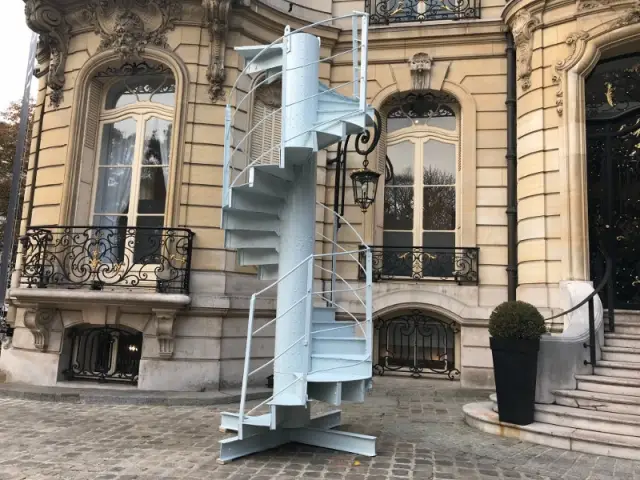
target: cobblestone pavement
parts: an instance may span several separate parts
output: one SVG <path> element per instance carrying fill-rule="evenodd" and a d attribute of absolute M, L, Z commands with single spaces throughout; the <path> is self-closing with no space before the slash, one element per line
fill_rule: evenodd
<path fill-rule="evenodd" d="M 365 404 L 347 406 L 343 411 L 344 429 L 378 436 L 378 456 L 373 459 L 300 445 L 290 445 L 223 465 L 217 465 L 218 440 L 226 436 L 218 431 L 219 412 L 233 406 L 209 407 L 119 406 L 55 403 L 0 398 L 0 480 L 81 479 L 101 480 L 222 479 L 284 480 L 293 479 L 377 480 L 392 479 L 574 479 L 640 479 L 640 463 L 577 453 L 523 443 L 513 439 L 504 439 L 476 431 L 464 424 L 461 408 L 464 403 L 486 399 L 488 392 L 462 390 L 453 382 L 376 377 L 374 390 Z"/>

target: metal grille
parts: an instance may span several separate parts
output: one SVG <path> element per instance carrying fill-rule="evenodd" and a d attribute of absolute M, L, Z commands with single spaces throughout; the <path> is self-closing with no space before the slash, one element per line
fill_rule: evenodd
<path fill-rule="evenodd" d="M 480 0 L 365 0 L 365 11 L 370 14 L 370 24 L 374 25 L 409 22 L 419 22 L 441 20 L 455 20 L 480 18 Z"/>
<path fill-rule="evenodd" d="M 453 380 L 459 378 L 460 372 L 456 367 L 455 360 L 455 336 L 460 330 L 455 322 L 449 322 L 430 316 L 419 310 L 415 310 L 409 313 L 385 319 L 380 319 L 374 324 L 378 337 L 378 356 L 377 363 L 374 367 L 374 373 L 382 375 L 388 372 L 397 372 L 406 373 L 415 378 L 420 377 L 424 374 L 435 374 L 444 375 Z"/>
<path fill-rule="evenodd" d="M 105 326 L 96 328 L 92 327 L 76 327 L 69 330 L 68 337 L 70 344 L 70 354 L 68 367 L 63 373 L 66 380 L 95 380 L 101 382 L 123 382 L 137 384 L 142 346 L 142 333 L 129 331 L 124 329 Z"/>

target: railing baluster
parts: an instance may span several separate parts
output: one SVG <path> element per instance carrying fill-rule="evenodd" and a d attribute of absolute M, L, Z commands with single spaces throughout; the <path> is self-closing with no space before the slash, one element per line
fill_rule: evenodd
<path fill-rule="evenodd" d="M 249 316 L 247 328 L 247 338 L 245 350 L 241 393 L 238 424 L 238 438 L 243 439 L 243 424 L 247 390 L 249 373 L 251 356 L 251 350 L 253 333 L 254 315 L 256 299 L 255 293 L 250 300 Z"/>

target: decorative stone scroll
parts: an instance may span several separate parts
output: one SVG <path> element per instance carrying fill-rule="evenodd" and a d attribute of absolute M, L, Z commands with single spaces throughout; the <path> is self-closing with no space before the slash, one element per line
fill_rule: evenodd
<path fill-rule="evenodd" d="M 426 90 L 429 86 L 429 78 L 431 73 L 432 61 L 431 57 L 426 53 L 416 53 L 409 61 L 409 64 L 412 80 L 414 90 Z"/>
<path fill-rule="evenodd" d="M 226 77 L 224 61 L 226 46 L 226 39 L 228 28 L 228 19 L 232 4 L 232 0 L 203 0 L 203 7 L 205 11 L 205 21 L 210 37 L 210 61 L 207 73 L 207 79 L 209 83 L 208 91 L 211 101 L 216 102 L 221 100 L 225 97 L 223 85 Z"/>
<path fill-rule="evenodd" d="M 176 311 L 174 310 L 158 310 L 154 309 L 155 333 L 159 347 L 159 356 L 162 358 L 169 359 L 173 356 L 174 350 L 174 326 Z"/>
<path fill-rule="evenodd" d="M 564 105 L 563 98 L 563 80 L 562 82 L 563 71 L 567 69 L 569 65 L 573 65 L 573 60 L 576 55 L 576 52 L 584 52 L 584 45 L 590 36 L 588 32 L 582 31 L 578 31 L 569 34 L 565 41 L 566 45 L 570 48 L 570 55 L 563 60 L 557 62 L 555 66 L 555 72 L 552 78 L 553 83 L 555 84 L 557 89 L 556 94 L 556 109 L 559 115 L 563 114 Z"/>
<path fill-rule="evenodd" d="M 150 45 L 167 48 L 167 32 L 175 28 L 175 23 L 181 16 L 182 6 L 180 0 L 90 0 L 86 13 L 88 21 L 93 25 L 95 33 L 101 36 L 101 42 L 98 50 L 102 51 L 112 49 L 119 53 L 122 59 L 126 61 L 140 57 L 144 52 L 146 46 Z"/>
<path fill-rule="evenodd" d="M 52 324 L 55 317 L 55 309 L 33 306 L 27 308 L 24 315 L 24 324 L 31 332 L 33 336 L 35 348 L 43 352 L 47 350 L 49 340 L 51 324 Z"/>
<path fill-rule="evenodd" d="M 515 17 L 511 26 L 517 53 L 517 79 L 520 83 L 523 90 L 528 90 L 531 86 L 532 60 L 533 50 L 533 31 L 541 25 L 541 20 L 537 17 L 532 16 L 527 10 L 521 10 Z"/>
<path fill-rule="evenodd" d="M 26 22 L 30 29 L 41 36 L 38 45 L 37 58 L 41 63 L 49 61 L 47 83 L 51 90 L 50 99 L 50 104 L 56 108 L 60 105 L 63 95 L 62 91 L 65 83 L 65 66 L 68 53 L 69 32 L 70 28 L 60 10 L 46 0 L 25 0 L 25 12 Z"/>

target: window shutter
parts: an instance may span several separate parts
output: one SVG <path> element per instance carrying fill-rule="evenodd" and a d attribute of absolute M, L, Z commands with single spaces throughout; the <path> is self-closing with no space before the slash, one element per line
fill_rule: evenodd
<path fill-rule="evenodd" d="M 387 150 L 386 146 L 387 132 L 387 114 L 381 115 L 380 135 L 380 139 L 378 145 L 377 152 L 378 158 L 377 165 L 377 169 L 378 173 L 384 175 L 385 173 Z"/>
<path fill-rule="evenodd" d="M 102 93 L 103 87 L 102 83 L 97 80 L 93 80 L 89 89 L 89 94 L 84 146 L 94 151 L 97 138 L 97 131 L 101 106 Z"/>
<path fill-rule="evenodd" d="M 250 155 L 252 161 L 261 159 L 255 163 L 264 165 L 271 164 L 279 164 L 280 160 L 281 125 L 280 98 L 281 87 L 279 83 L 273 83 L 259 88 L 256 93 L 253 109 L 252 120 L 251 150 Z"/>

